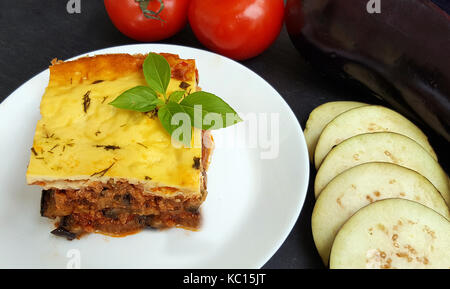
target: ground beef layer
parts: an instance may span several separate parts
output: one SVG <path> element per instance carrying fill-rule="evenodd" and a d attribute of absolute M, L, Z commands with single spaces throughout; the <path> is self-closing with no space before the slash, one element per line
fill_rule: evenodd
<path fill-rule="evenodd" d="M 71 239 L 78 238 L 86 233 L 99 232 L 111 235 L 124 235 L 136 232 L 148 227 L 160 229 L 179 226 L 190 229 L 197 229 L 200 224 L 200 215 L 198 210 L 206 195 L 206 190 L 202 190 L 202 196 L 189 198 L 185 198 L 181 195 L 165 198 L 156 195 L 144 194 L 142 186 L 129 184 L 125 181 L 111 181 L 106 184 L 97 183 L 79 190 L 64 190 L 54 189 L 42 191 L 41 208 L 41 215 L 50 218 L 58 220 L 58 228 L 51 233 Z"/>

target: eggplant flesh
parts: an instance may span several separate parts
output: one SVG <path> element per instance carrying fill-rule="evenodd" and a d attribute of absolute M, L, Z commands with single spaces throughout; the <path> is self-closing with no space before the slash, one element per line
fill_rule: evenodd
<path fill-rule="evenodd" d="M 369 13 L 367 10 L 368 0 L 288 0 L 286 6 L 286 26 L 292 42 L 308 62 L 325 74 L 340 82 L 344 81 L 351 86 L 372 94 L 385 101 L 402 114 L 431 128 L 449 142 L 450 136 L 450 16 L 429 0 L 408 0 L 380 1 L 381 13 Z"/>

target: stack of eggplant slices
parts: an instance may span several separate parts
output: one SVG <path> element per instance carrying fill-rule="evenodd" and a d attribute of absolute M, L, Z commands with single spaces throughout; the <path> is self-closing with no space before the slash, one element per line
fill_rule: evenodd
<path fill-rule="evenodd" d="M 325 103 L 312 111 L 306 124 L 305 135 L 311 159 L 317 170 L 314 186 L 316 201 L 312 217 L 312 231 L 316 247 L 324 263 L 332 268 L 450 268 L 450 191 L 449 178 L 438 162 L 436 154 L 422 131 L 404 116 L 390 109 L 381 106 L 355 102 L 342 101 Z"/>

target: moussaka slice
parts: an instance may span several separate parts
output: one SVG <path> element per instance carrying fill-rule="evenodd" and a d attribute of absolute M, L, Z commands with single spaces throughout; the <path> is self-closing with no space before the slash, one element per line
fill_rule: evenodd
<path fill-rule="evenodd" d="M 139 85 L 147 85 L 141 68 L 146 55 L 111 54 L 80 58 L 74 61 L 53 61 L 50 70 L 50 81 L 41 102 L 40 110 L 42 118 L 38 121 L 27 172 L 27 182 L 31 185 L 40 185 L 43 189 L 41 203 L 41 215 L 56 220 L 57 228 L 52 233 L 72 239 L 90 232 L 98 232 L 114 235 L 123 235 L 138 231 L 144 227 L 161 228 L 179 227 L 194 229 L 198 227 L 200 220 L 199 207 L 206 197 L 206 174 L 213 143 L 210 132 L 193 128 L 191 148 L 173 146 L 170 136 L 164 129 L 154 113 L 145 113 L 116 108 L 108 104 L 126 90 Z M 171 67 L 171 78 L 167 93 L 178 90 L 197 91 L 198 76 L 194 60 L 184 60 L 173 54 L 162 54 Z"/>

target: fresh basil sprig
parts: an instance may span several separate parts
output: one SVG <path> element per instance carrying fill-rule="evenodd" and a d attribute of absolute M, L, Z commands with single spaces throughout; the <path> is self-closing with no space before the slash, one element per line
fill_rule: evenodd
<path fill-rule="evenodd" d="M 190 145 L 192 131 L 191 127 L 195 127 L 206 130 L 223 128 L 237 123 L 242 121 L 234 109 L 230 107 L 227 103 L 217 96 L 211 93 L 199 91 L 188 94 L 185 90 L 174 91 L 167 97 L 167 90 L 171 77 L 171 72 L 170 65 L 164 57 L 158 54 L 150 53 L 143 62 L 143 73 L 148 86 L 137 86 L 126 91 L 120 95 L 109 104 L 118 108 L 132 110 L 142 112 L 158 111 L 158 117 L 162 125 L 172 137 L 174 132 L 177 132 L 182 143 L 186 146 Z M 189 127 L 178 123 L 187 121 L 191 123 Z M 158 94 L 163 97 L 161 99 Z M 181 116 L 176 118 L 173 116 Z"/>

